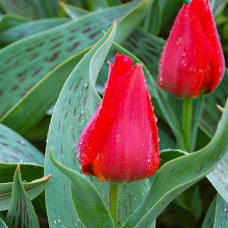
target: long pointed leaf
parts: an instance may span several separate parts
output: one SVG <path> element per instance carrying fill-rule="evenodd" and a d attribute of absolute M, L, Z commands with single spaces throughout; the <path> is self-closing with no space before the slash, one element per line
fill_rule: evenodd
<path fill-rule="evenodd" d="M 183 156 L 179 158 L 173 160 L 167 163 L 159 169 L 156 175 L 151 188 L 147 196 L 144 201 L 141 205 L 130 217 L 126 222 L 123 227 L 141 227 L 145 228 L 149 226 L 153 221 L 168 204 L 177 196 L 186 189 L 201 179 L 216 167 L 224 158 L 228 153 L 228 146 L 227 142 L 228 134 L 228 100 L 226 103 L 225 110 L 221 119 L 216 133 L 211 142 L 204 148 L 199 151 L 192 154 Z"/>

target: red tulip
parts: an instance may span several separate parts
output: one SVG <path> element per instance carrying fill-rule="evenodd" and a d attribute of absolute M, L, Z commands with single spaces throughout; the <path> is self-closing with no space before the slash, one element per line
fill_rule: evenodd
<path fill-rule="evenodd" d="M 159 86 L 173 95 L 179 98 L 196 98 L 201 94 L 210 93 L 214 91 L 222 80 L 224 74 L 225 66 L 224 58 L 220 42 L 218 36 L 215 23 L 213 17 L 209 3 L 209 1 L 205 2 L 204 0 L 192 0 L 188 6 L 184 4 L 177 17 L 167 42 L 163 50 L 160 63 L 160 68 L 158 80 Z"/>
<path fill-rule="evenodd" d="M 160 163 L 158 141 L 158 130 L 156 124 L 156 118 L 153 112 L 153 107 L 150 100 L 141 64 L 132 65 L 134 61 L 123 54 L 121 55 L 116 55 L 113 67 L 109 61 L 110 68 L 108 81 L 105 86 L 106 88 L 103 99 L 96 112 L 83 131 L 79 139 L 77 148 L 79 152 L 79 160 L 82 172 L 86 175 L 93 176 L 97 176 L 99 183 L 104 181 L 123 184 L 147 178 L 154 174 Z"/>

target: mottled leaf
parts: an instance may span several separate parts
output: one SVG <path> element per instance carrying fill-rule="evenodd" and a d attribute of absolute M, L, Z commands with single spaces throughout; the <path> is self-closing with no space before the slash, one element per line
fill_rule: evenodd
<path fill-rule="evenodd" d="M 1 52 L 2 57 L 0 60 L 1 67 L 0 100 L 1 104 L 0 111 L 0 115 L 4 115 L 0 121 L 18 132 L 22 134 L 27 130 L 26 127 L 27 122 L 34 122 L 33 126 L 43 118 L 45 114 L 43 113 L 38 120 L 31 118 L 38 110 L 34 110 L 34 103 L 26 103 L 26 106 L 22 105 L 19 107 L 20 103 L 24 101 L 26 93 L 34 87 L 45 75 L 62 62 L 84 49 L 98 40 L 103 34 L 102 30 L 107 30 L 111 22 L 116 18 L 123 27 L 125 23 L 129 25 L 128 20 L 132 19 L 132 15 L 134 15 L 134 20 L 136 24 L 132 23 L 128 28 L 127 32 L 122 35 L 121 30 L 119 30 L 119 40 L 128 35 L 142 18 L 150 1 L 136 1 L 126 4 L 90 14 L 79 18 L 78 20 L 66 23 L 63 25 L 47 31 L 14 43 L 5 48 Z M 50 83 L 49 88 L 54 86 Z M 44 111 L 46 112 L 51 107 L 51 106 Z M 24 110 L 25 106 L 29 109 Z M 30 123 L 29 127 L 33 127 Z"/>
<path fill-rule="evenodd" d="M 227 227 L 228 225 L 228 215 L 227 217 L 228 209 L 228 204 L 218 193 L 217 198 L 215 214 L 215 218 L 214 221 L 213 228 Z"/>
<path fill-rule="evenodd" d="M 38 164 L 43 165 L 44 159 L 44 158 L 43 154 L 39 151 L 31 144 L 21 136 L 9 128 L 5 126 L 2 124 L 0 124 L 0 162 L 5 163 L 18 163 L 21 161 L 28 163 L 34 163 Z"/>
<path fill-rule="evenodd" d="M 216 203 L 217 199 L 217 195 L 216 195 L 213 200 L 208 210 L 203 222 L 202 227 L 203 228 L 213 228 L 213 226 L 215 215 Z"/>
<path fill-rule="evenodd" d="M 126 222 L 123 227 L 141 227 L 145 228 L 149 226 L 153 221 L 170 202 L 177 196 L 192 185 L 201 179 L 216 167 L 224 158 L 228 153 L 228 143 L 227 145 L 228 129 L 227 127 L 228 123 L 228 100 L 226 103 L 225 110 L 219 123 L 217 131 L 211 142 L 204 148 L 197 152 L 187 155 L 181 157 L 168 162 L 160 168 L 156 175 L 151 188 L 147 196 L 144 201 L 140 206 L 130 217 Z"/>
<path fill-rule="evenodd" d="M 0 17 L 0 33 L 4 32 L 5 31 L 16 26 L 26 23 L 30 21 L 28 18 L 22 17 L 16 15 L 6 14 L 8 15 L 4 15 Z"/>
<path fill-rule="evenodd" d="M 114 228 L 114 223 L 112 218 L 105 204 L 97 190 L 90 181 L 79 173 L 75 171 L 64 166 L 56 160 L 53 155 L 53 150 L 51 149 L 50 155 L 52 161 L 56 167 L 68 177 L 71 181 L 71 192 L 73 204 L 77 215 L 80 220 L 85 227 L 107 227 Z"/>
<path fill-rule="evenodd" d="M 6 45 L 7 45 L 16 41 L 30 36 L 38 33 L 55 27 L 63 24 L 70 21 L 70 19 L 65 18 L 63 19 L 43 19 L 29 22 L 19 25 L 7 30 L 7 31 L 1 33 L 0 38 L 0 43 Z"/>
<path fill-rule="evenodd" d="M 25 182 L 23 182 L 23 184 L 24 188 L 30 199 L 31 200 L 38 196 L 46 187 L 46 186 L 51 175 L 35 180 L 29 183 Z M 4 210 L 8 210 L 11 200 L 12 191 L 13 187 L 13 183 L 11 182 L 9 183 L 0 183 L 0 211 Z"/>
<path fill-rule="evenodd" d="M 22 227 L 29 227 L 38 228 L 40 227 L 38 221 L 38 220 L 31 202 L 23 186 L 23 184 L 21 178 L 20 170 L 20 166 L 19 164 L 15 172 L 14 179 L 12 194 L 10 205 L 6 217 L 6 223 L 9 227 L 13 227 L 17 228 Z"/>

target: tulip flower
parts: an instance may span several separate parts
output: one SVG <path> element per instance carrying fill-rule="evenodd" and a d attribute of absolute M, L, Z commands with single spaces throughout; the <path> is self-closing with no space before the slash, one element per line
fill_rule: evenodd
<path fill-rule="evenodd" d="M 96 112 L 83 131 L 79 139 L 77 148 L 79 152 L 79 160 L 82 172 L 86 175 L 93 176 L 97 176 L 99 182 L 107 181 L 108 182 L 123 184 L 147 178 L 154 174 L 160 163 L 158 141 L 158 130 L 156 124 L 156 118 L 153 112 L 153 108 L 145 81 L 142 65 L 138 64 L 133 66 L 133 60 L 123 54 L 121 55 L 117 54 L 113 66 L 109 61 L 109 76 L 108 81 L 105 85 L 106 89 L 104 93 L 103 99 Z"/>
<path fill-rule="evenodd" d="M 224 58 L 216 27 L 208 0 L 206 2 L 203 0 L 192 0 L 188 6 L 184 4 L 177 17 L 167 42 L 163 50 L 160 63 L 159 62 L 160 68 L 158 82 L 159 86 L 166 91 L 179 98 L 198 98 L 199 94 L 211 93 L 217 88 L 223 77 L 225 68 Z"/>

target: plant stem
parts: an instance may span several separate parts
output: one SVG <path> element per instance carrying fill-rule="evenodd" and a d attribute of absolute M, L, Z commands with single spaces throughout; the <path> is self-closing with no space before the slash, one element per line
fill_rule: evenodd
<path fill-rule="evenodd" d="M 183 149 L 188 152 L 191 152 L 191 141 L 192 119 L 192 99 L 184 99 L 183 112 L 183 130 L 182 134 L 183 134 L 184 147 Z"/>
<path fill-rule="evenodd" d="M 61 0 L 59 3 L 58 13 L 58 17 L 60 18 L 64 18 L 65 16 L 65 12 L 62 6 L 63 5 L 61 4 L 66 2 L 66 0 Z"/>
<path fill-rule="evenodd" d="M 117 227 L 118 217 L 118 190 L 119 186 L 118 184 L 110 183 L 109 188 L 109 210 L 114 222 L 115 226 L 116 227 Z"/>

